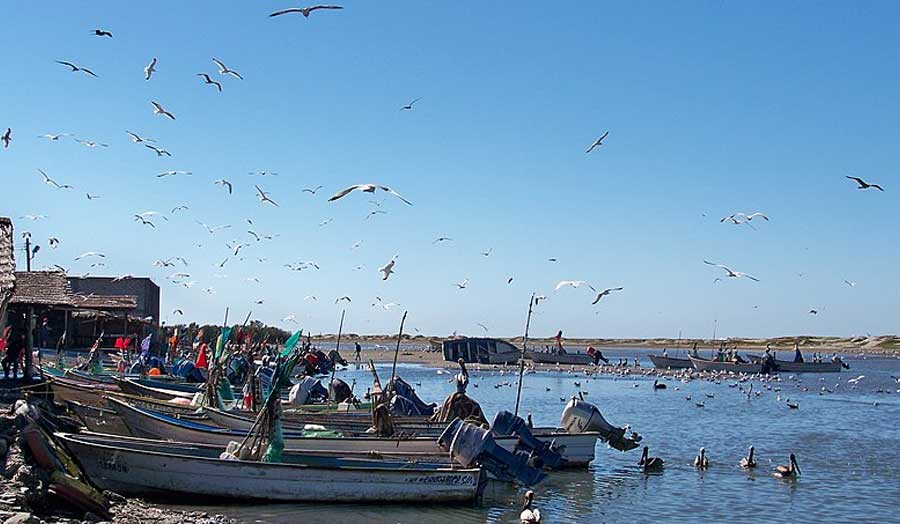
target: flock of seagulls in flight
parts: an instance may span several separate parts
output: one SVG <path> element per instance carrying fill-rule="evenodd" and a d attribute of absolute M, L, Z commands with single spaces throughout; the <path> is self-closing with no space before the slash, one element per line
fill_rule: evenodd
<path fill-rule="evenodd" d="M 353 185 L 338 191 L 328 198 L 328 202 L 335 202 L 354 192 L 368 193 L 373 196 L 378 193 L 388 194 L 411 206 L 412 202 L 390 187 L 380 184 L 367 183 Z M 596 294 L 591 304 L 595 305 L 612 293 L 622 291 L 624 287 L 615 287 L 598 290 L 583 280 L 564 280 L 557 283 L 554 292 L 564 287 L 578 288 L 584 286 Z M 299 14 L 308 19 L 312 13 L 343 10 L 340 5 L 314 5 L 306 7 L 293 7 L 272 12 L 269 17 Z M 125 131 L 133 143 L 142 145 L 158 157 L 172 157 L 172 153 L 149 138 L 130 131 Z M 737 212 L 721 218 L 720 222 L 736 225 L 749 224 L 755 219 L 769 222 L 769 217 L 761 211 L 747 213 Z M 69 133 L 47 133 L 39 137 L 55 143 L 64 137 L 71 137 L 78 143 L 89 148 L 107 148 L 110 144 L 75 137 Z M 719 268 L 724 271 L 723 277 L 733 279 L 744 278 L 757 282 L 761 280 L 744 272 L 736 271 L 725 265 L 703 260 L 705 264 Z M 133 218 L 143 226 L 156 229 L 155 218 L 169 219 L 158 212 L 134 213 Z M 211 57 L 219 75 L 237 80 L 244 80 L 244 76 L 215 57 Z M 67 60 L 57 60 L 56 63 L 65 67 L 72 73 L 80 73 L 95 78 L 100 78 L 92 69 Z M 56 190 L 72 190 L 75 186 L 52 179 L 43 169 L 37 169 L 44 183 Z M 271 193 L 254 184 L 259 204 L 280 207 Z M 150 100 L 153 114 L 174 121 L 177 116 L 156 100 Z M 204 84 L 212 86 L 221 94 L 224 84 L 205 71 L 196 74 Z M 875 189 L 884 192 L 883 186 L 853 176 L 845 176 L 857 184 L 859 190 Z M 383 266 L 378 269 L 385 281 L 395 274 L 396 254 Z M 157 73 L 158 57 L 153 57 L 143 70 L 145 81 L 150 81 Z M 609 134 L 607 129 L 584 152 L 589 154 L 602 147 Z M 167 170 L 155 175 L 159 178 L 193 175 L 189 170 Z M 7 127 L 0 137 L 4 149 L 8 149 L 13 141 L 11 128 Z M 228 179 L 222 178 L 212 182 L 233 194 L 236 186 Z M 249 229 L 248 233 L 257 242 L 273 239 L 273 235 L 261 234 Z M 113 32 L 103 29 L 93 29 L 90 34 L 102 38 L 113 38 Z M 417 97 L 400 107 L 400 111 L 410 111 L 423 98 Z M 209 226 L 197 220 L 211 235 L 231 225 Z M 300 271 L 318 265 L 301 263 L 296 265 L 286 264 L 289 269 Z M 106 257 L 102 253 L 86 252 L 74 260 L 92 257 Z M 451 237 L 439 236 L 431 244 L 440 244 L 454 241 Z M 323 185 L 303 189 L 302 192 L 315 196 Z M 241 248 L 249 244 L 228 244 L 234 251 L 232 256 L 238 256 Z M 380 209 L 372 209 L 364 219 L 387 213 Z M 47 217 L 35 214 L 21 217 L 35 222 Z M 466 289 L 470 281 L 466 279 L 454 285 L 461 290 Z M 172 213 L 187 210 L 187 205 L 173 207 Z M 262 171 L 253 174 L 261 176 L 273 176 L 277 173 Z M 51 237 L 50 247 L 59 246 L 59 238 Z M 85 193 L 88 200 L 98 199 L 101 195 Z M 480 254 L 485 257 L 491 256 L 492 248 Z M 536 303 L 547 299 L 543 294 L 536 297 Z M 331 222 L 329 217 L 318 225 L 324 226 Z M 336 300 L 349 302 L 350 298 L 345 296 Z M 849 287 L 856 286 L 852 281 L 844 280 Z M 507 277 L 507 284 L 513 283 L 513 277 Z M 810 314 L 818 314 L 818 309 L 811 309 Z M 548 258 L 549 263 L 556 262 L 557 258 Z M 184 313 L 179 307 L 172 312 Z M 218 265 L 223 268 L 228 259 Z M 377 207 L 382 202 L 372 201 Z M 717 277 L 714 282 L 722 281 Z"/>

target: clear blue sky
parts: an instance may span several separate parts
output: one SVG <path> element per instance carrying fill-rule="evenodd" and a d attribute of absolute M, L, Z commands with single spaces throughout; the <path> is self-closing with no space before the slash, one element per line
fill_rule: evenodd
<path fill-rule="evenodd" d="M 218 322 L 225 308 L 290 328 L 289 313 L 312 332 L 336 332 L 340 309 L 334 298 L 351 295 L 346 331 L 371 333 L 395 331 L 403 309 L 409 309 L 408 332 L 481 334 L 480 321 L 496 336 L 521 335 L 530 292 L 549 295 L 533 319 L 533 335 L 604 336 L 710 336 L 716 318 L 720 336 L 837 335 L 897 332 L 896 311 L 900 304 L 897 237 L 900 19 L 897 2 L 827 3 L 653 2 L 555 4 L 544 2 L 344 2 L 345 10 L 268 19 L 268 12 L 293 5 L 287 2 L 165 2 L 14 2 L 0 20 L 4 49 L 0 78 L 0 127 L 13 129 L 13 145 L 0 153 L 1 214 L 11 216 L 43 246 L 35 266 L 61 265 L 75 273 L 148 275 L 163 287 L 163 320 L 180 321 L 170 310 L 181 307 L 187 319 Z M 364 219 L 374 207 L 363 193 L 328 204 L 327 196 L 352 183 L 386 183 L 416 204 L 379 196 L 387 213 Z M 562 279 L 587 280 L 596 287 L 625 287 L 593 307 L 587 288 L 551 290 Z M 719 224 L 719 218 L 737 211 L 764 211 L 772 221 L 748 227 Z M 132 214 L 152 210 L 167 213 L 181 203 L 191 207 L 150 229 L 133 221 Z M 759 277 L 712 283 L 721 272 L 702 263 L 707 258 Z M 126 129 L 156 139 L 173 157 L 161 158 L 127 138 Z M 36 137 L 52 131 L 110 144 L 90 149 L 67 138 L 52 142 Z M 88 260 L 72 260 L 84 251 L 104 251 L 108 267 L 90 269 Z M 221 269 L 213 266 L 229 255 L 227 240 L 253 242 Z M 244 75 L 244 81 L 218 75 L 210 57 L 217 57 Z M 277 239 L 257 244 L 248 238 L 246 218 Z M 165 279 L 173 271 L 187 271 L 198 284 L 188 290 Z M 857 191 L 848 173 L 885 186 L 887 192 Z M 261 206 L 254 194 L 254 182 L 270 192 L 281 208 Z M 154 268 L 154 259 L 185 256 L 188 268 Z M 313 259 L 322 269 L 290 273 L 282 265 Z M 385 283 L 376 270 L 397 253 L 396 273 Z M 76 190 L 59 192 L 42 183 L 38 169 Z M 100 78 L 70 72 L 57 59 L 90 67 Z M 174 122 L 152 114 L 151 98 L 177 115 Z M 194 74 L 207 71 L 224 85 L 221 95 Z M 586 156 L 587 146 L 606 129 L 611 132 L 603 147 Z M 376 295 L 403 308 L 387 311 L 370 307 Z M 192 177 L 158 179 L 157 172 L 190 169 Z M 158 73 L 147 83 L 142 69 L 155 55 Z M 196 221 L 233 227 L 210 236 Z M 212 181 L 225 177 L 236 185 L 231 197 Z M 275 170 L 277 177 L 250 177 L 253 170 Z M 90 35 L 95 27 L 111 30 L 113 39 Z M 38 223 L 18 219 L 28 213 L 48 216 Z M 398 109 L 415 97 L 423 97 L 409 113 Z M 55 251 L 45 244 L 50 235 L 62 239 Z M 455 242 L 432 246 L 437 236 L 451 236 Z M 324 185 L 314 198 L 300 189 Z M 103 198 L 88 202 L 86 190 Z M 453 285 L 468 278 L 467 290 Z"/>

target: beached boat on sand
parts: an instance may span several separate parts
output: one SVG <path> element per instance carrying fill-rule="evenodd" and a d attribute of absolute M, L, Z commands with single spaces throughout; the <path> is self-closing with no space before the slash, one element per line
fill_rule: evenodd
<path fill-rule="evenodd" d="M 306 459 L 300 454 L 287 454 L 291 463 L 269 463 L 219 459 L 220 449 L 185 444 L 99 435 L 55 434 L 75 457 L 91 482 L 99 488 L 113 490 L 119 493 L 145 495 L 152 492 L 182 495 L 293 502 L 446 503 L 472 502 L 478 499 L 484 486 L 485 478 L 480 468 L 454 468 L 445 464 L 436 464 L 314 457 Z"/>
<path fill-rule="evenodd" d="M 225 429 L 183 420 L 135 407 L 110 397 L 109 404 L 123 419 L 133 435 L 146 438 L 217 445 L 223 448 L 230 442 L 242 440 L 248 434 L 246 430 Z M 285 447 L 297 450 L 322 451 L 349 451 L 433 454 L 440 452 L 436 439 L 430 436 L 394 437 L 389 438 L 371 437 L 305 437 L 295 433 L 284 434 Z M 596 443 L 600 434 L 594 431 L 579 433 L 569 433 L 563 430 L 558 430 L 551 433 L 537 433 L 537 437 L 545 441 L 552 442 L 564 459 L 567 467 L 587 466 L 594 458 Z M 519 442 L 518 437 L 506 436 L 495 436 L 496 443 L 507 450 L 514 450 Z"/>

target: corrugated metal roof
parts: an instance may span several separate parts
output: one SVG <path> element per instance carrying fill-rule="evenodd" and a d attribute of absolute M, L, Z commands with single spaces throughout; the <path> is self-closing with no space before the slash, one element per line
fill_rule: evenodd
<path fill-rule="evenodd" d="M 35 272 L 15 272 L 16 285 L 10 303 L 15 304 L 24 304 L 58 306 L 75 306 L 73 296 L 67 279 L 64 273 L 56 271 L 39 271 Z"/>

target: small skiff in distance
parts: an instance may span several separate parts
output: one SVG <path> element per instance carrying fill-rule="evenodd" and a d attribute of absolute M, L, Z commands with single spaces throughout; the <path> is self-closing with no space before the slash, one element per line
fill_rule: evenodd
<path fill-rule="evenodd" d="M 667 369 L 692 369 L 694 366 L 689 358 L 680 358 L 657 355 L 649 355 L 649 358 L 656 369 L 666 370 Z"/>

